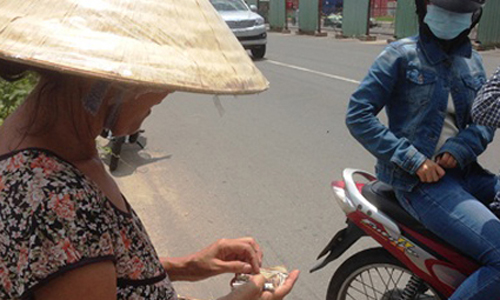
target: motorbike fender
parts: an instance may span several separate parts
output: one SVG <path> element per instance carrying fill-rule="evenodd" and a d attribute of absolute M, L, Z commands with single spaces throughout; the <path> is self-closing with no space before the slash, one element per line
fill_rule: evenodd
<path fill-rule="evenodd" d="M 330 263 L 338 258 L 354 244 L 359 238 L 368 235 L 355 224 L 349 220 L 347 222 L 347 227 L 339 231 L 335 235 L 327 245 L 321 252 L 318 256 L 317 261 L 326 255 L 324 259 L 316 264 L 310 271 L 311 274 L 316 271 L 321 269 Z"/>

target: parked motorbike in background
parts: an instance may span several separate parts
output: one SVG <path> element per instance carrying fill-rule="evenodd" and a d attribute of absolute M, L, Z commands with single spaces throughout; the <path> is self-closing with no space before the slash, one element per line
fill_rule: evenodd
<path fill-rule="evenodd" d="M 310 270 L 315 272 L 341 256 L 359 239 L 366 236 L 376 241 L 381 247 L 364 250 L 353 255 L 343 262 L 331 278 L 326 296 L 326 300 L 363 299 L 402 300 L 447 299 L 463 281 L 479 267 L 477 263 L 427 230 L 400 206 L 391 187 L 379 181 L 372 175 L 361 170 L 345 169 L 343 173 L 343 181 L 335 181 L 331 184 L 336 200 L 346 215 L 347 226 L 335 235 L 318 257 L 319 263 Z M 354 182 L 354 176 L 361 176 L 362 182 Z"/>
<path fill-rule="evenodd" d="M 139 145 L 144 150 L 144 146 L 138 141 L 140 134 L 144 132 L 143 130 L 138 131 L 133 134 L 128 136 L 118 137 L 113 136 L 109 130 L 104 130 L 101 134 L 102 137 L 108 139 L 110 142 L 110 156 L 109 169 L 111 172 L 117 169 L 120 158 L 121 150 L 124 143 L 135 143 Z"/>

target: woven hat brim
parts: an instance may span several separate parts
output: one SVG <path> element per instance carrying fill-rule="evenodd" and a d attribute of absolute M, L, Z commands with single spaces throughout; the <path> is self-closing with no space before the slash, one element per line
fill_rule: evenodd
<path fill-rule="evenodd" d="M 114 81 L 189 92 L 216 94 L 246 94 L 262 92 L 267 89 L 269 84 L 225 23 L 207 0 L 178 0 L 162 1 L 158 0 L 138 1 L 114 0 L 31 0 L 15 1 L 0 0 L 0 56 L 5 59 L 47 69 Z"/>

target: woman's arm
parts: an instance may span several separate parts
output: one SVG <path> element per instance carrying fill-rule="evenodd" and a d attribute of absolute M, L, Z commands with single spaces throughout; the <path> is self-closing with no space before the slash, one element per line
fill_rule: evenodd
<path fill-rule="evenodd" d="M 368 74 L 361 83 L 357 90 L 353 94 L 350 99 L 346 117 L 346 124 L 350 132 L 353 136 L 359 142 L 371 153 L 379 159 L 388 162 L 392 162 L 411 174 L 415 174 L 419 168 L 427 158 L 413 146 L 407 138 L 395 136 L 377 117 L 378 113 L 383 109 L 393 96 L 394 91 L 401 77 L 401 70 L 404 65 L 405 58 L 394 46 L 388 46 L 377 58 L 371 67 Z"/>
<path fill-rule="evenodd" d="M 273 292 L 263 291 L 265 280 L 264 276 L 259 274 L 262 259 L 262 253 L 259 246 L 253 238 L 241 238 L 239 239 L 222 239 L 202 250 L 189 256 L 177 258 L 165 258 L 161 259 L 163 265 L 169 276 L 172 281 L 179 280 L 194 281 L 201 280 L 216 275 L 224 273 L 237 273 L 258 274 L 252 277 L 249 283 L 243 285 L 235 289 L 230 293 L 218 300 L 281 300 L 289 293 L 298 278 L 299 270 L 292 271 L 283 285 L 279 287 Z"/>
<path fill-rule="evenodd" d="M 458 133 L 458 135 L 448 139 L 436 155 L 439 156 L 446 152 L 451 154 L 461 168 L 463 168 L 472 162 L 477 160 L 478 156 L 485 151 L 489 143 L 493 140 L 494 134 L 494 128 L 475 124 L 470 124 L 467 128 Z"/>
<path fill-rule="evenodd" d="M 162 264 L 172 281 L 180 280 L 185 281 L 196 281 L 205 279 L 209 277 L 224 273 L 237 273 L 258 274 L 262 260 L 262 253 L 259 246 L 253 238 L 241 238 L 239 239 L 221 239 L 204 249 L 188 256 L 175 258 L 161 258 Z"/>
<path fill-rule="evenodd" d="M 57 277 L 52 279 L 47 283 L 34 291 L 35 300 L 65 300 L 69 299 L 76 300 L 116 300 L 117 292 L 117 282 L 115 266 L 112 261 L 105 261 L 86 265 L 65 273 Z"/>
<path fill-rule="evenodd" d="M 482 87 L 475 98 L 471 112 L 472 119 L 475 124 L 471 124 L 465 129 L 461 131 L 458 135 L 447 140 L 437 155 L 447 152 L 451 154 L 462 168 L 476 160 L 479 155 L 485 151 L 488 144 L 493 140 L 494 132 L 494 127 L 500 127 L 500 67 L 494 75 Z"/>

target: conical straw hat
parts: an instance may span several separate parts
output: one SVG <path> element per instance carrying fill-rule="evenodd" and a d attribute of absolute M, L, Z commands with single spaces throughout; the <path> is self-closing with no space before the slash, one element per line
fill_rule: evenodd
<path fill-rule="evenodd" d="M 243 48 L 208 0 L 0 0 L 0 58 L 48 69 L 116 81 L 174 90 L 215 94 L 245 94 L 261 92 L 268 87 L 268 82 L 253 63 Z"/>

